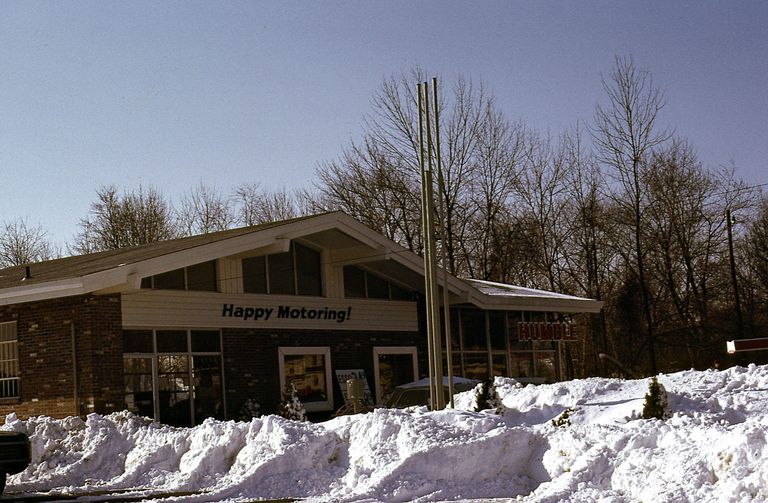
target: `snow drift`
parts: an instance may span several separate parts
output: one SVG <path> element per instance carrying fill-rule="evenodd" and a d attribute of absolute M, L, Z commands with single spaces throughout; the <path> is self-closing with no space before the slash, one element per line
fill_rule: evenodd
<path fill-rule="evenodd" d="M 41 416 L 22 421 L 10 414 L 2 428 L 28 432 L 32 442 L 32 463 L 24 472 L 8 478 L 8 493 L 70 493 L 120 491 L 141 495 L 176 493 L 174 501 L 239 501 L 263 498 L 303 498 L 312 501 L 426 501 L 503 498 L 534 502 L 585 501 L 768 501 L 768 365 L 717 371 L 688 371 L 659 376 L 669 395 L 670 418 L 666 421 L 639 419 L 649 380 L 588 379 L 537 386 L 522 386 L 512 379 L 495 380 L 506 410 L 501 416 L 488 412 L 472 413 L 472 391 L 457 396 L 457 409 L 429 413 L 424 407 L 405 410 L 378 409 L 367 414 L 337 418 L 321 424 L 295 422 L 272 416 L 241 422 L 208 420 L 196 428 L 172 428 L 126 413 L 57 420 Z M 567 410 L 567 419 L 554 423 Z"/>

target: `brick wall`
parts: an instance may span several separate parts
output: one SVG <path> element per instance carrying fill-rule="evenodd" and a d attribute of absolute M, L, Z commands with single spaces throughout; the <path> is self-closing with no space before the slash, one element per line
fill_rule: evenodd
<path fill-rule="evenodd" d="M 416 346 L 420 357 L 419 370 L 423 373 L 427 368 L 421 357 L 426 354 L 426 340 L 415 333 L 323 331 L 315 330 L 298 331 L 294 330 L 279 331 L 273 330 L 269 331 L 224 329 L 223 333 L 226 398 L 228 418 L 237 419 L 243 403 L 249 398 L 255 399 L 261 406 L 261 413 L 273 413 L 280 401 L 280 383 L 278 347 L 312 346 L 329 347 L 331 352 L 331 370 L 342 369 L 364 369 L 370 387 L 374 391 L 373 347 L 382 346 Z M 334 402 L 334 410 L 344 404 L 340 388 L 332 374 Z"/>
<path fill-rule="evenodd" d="M 38 415 L 61 417 L 72 415 L 84 415 L 90 412 L 106 413 L 124 408 L 122 401 L 122 348 L 120 300 L 118 295 L 104 296 L 87 295 L 4 306 L 0 306 L 0 322 L 17 321 L 21 392 L 20 399 L 0 399 L 0 417 L 13 411 L 21 418 Z"/>

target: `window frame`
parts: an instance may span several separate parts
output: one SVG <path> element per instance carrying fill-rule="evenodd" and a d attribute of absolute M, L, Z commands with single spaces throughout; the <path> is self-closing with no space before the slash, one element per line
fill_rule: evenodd
<path fill-rule="evenodd" d="M 416 346 L 373 346 L 374 375 L 376 399 L 378 405 L 383 405 L 383 396 L 380 379 L 380 375 L 379 356 L 384 355 L 405 355 L 410 354 L 412 357 L 413 372 L 412 381 L 416 381 L 419 375 L 418 360 L 418 352 Z"/>
<path fill-rule="evenodd" d="M 408 299 L 396 297 L 392 292 L 396 289 L 402 293 L 413 294 L 412 290 L 402 284 L 376 272 L 372 271 L 365 267 L 361 267 L 357 265 L 346 265 L 342 267 L 342 285 L 344 298 L 353 299 L 383 300 L 408 301 Z M 363 280 L 362 284 L 363 292 L 363 296 L 353 295 L 349 295 L 347 288 L 347 271 L 355 270 L 362 273 Z M 386 284 L 387 293 L 387 297 L 375 296 L 371 295 L 369 283 L 371 282 L 369 277 L 373 277 L 376 281 L 380 281 Z"/>
<path fill-rule="evenodd" d="M 281 395 L 286 386 L 285 363 L 285 356 L 318 355 L 324 355 L 325 373 L 325 381 L 327 393 L 326 400 L 310 402 L 301 402 L 307 412 L 332 411 L 334 407 L 332 372 L 331 353 L 329 346 L 280 346 L 278 349 L 278 362 L 280 386 L 280 391 Z"/>
<path fill-rule="evenodd" d="M 8 340 L 0 339 L 0 367 L 3 373 L 7 372 L 8 375 L 15 374 L 15 376 L 7 377 L 0 377 L 0 400 L 17 400 L 21 398 L 21 372 L 19 356 L 19 349 L 18 328 L 17 321 L 0 322 L 0 330 L 6 327 L 11 327 L 13 338 Z M 8 389 L 8 394 L 5 393 Z"/>
<path fill-rule="evenodd" d="M 263 276 L 265 284 L 265 291 L 251 291 L 246 287 L 245 276 L 243 272 L 242 283 L 242 290 L 244 293 L 261 295 L 284 295 L 310 297 L 324 297 L 326 289 L 325 275 L 323 268 L 323 251 L 313 246 L 294 240 L 292 240 L 288 251 L 263 255 L 256 255 L 247 257 L 243 257 L 240 261 L 241 267 L 244 271 L 243 263 L 249 259 L 263 259 Z M 303 248 L 317 254 L 319 291 L 318 295 L 304 293 L 300 293 L 300 279 L 297 247 Z M 288 254 L 290 261 L 292 285 L 292 293 L 274 293 L 271 281 L 270 266 L 270 257 L 284 254 Z"/>
<path fill-rule="evenodd" d="M 143 277 L 141 283 L 141 288 L 146 289 L 152 289 L 174 291 L 216 292 L 220 292 L 220 282 L 218 266 L 218 261 L 214 259 L 167 271 Z M 187 269 L 209 263 L 212 263 L 214 275 L 213 282 L 214 289 L 190 289 L 189 273 Z M 179 270 L 183 271 L 184 280 L 184 285 L 183 289 L 172 288 L 168 289 L 164 288 L 157 288 L 155 285 L 155 278 L 164 274 L 168 274 Z M 144 282 L 148 280 L 148 284 Z"/>
<path fill-rule="evenodd" d="M 161 422 L 165 419 L 160 415 L 160 403 L 159 358 L 174 355 L 184 355 L 188 361 L 188 369 L 187 373 L 190 390 L 190 412 L 191 426 L 197 424 L 197 418 L 195 417 L 194 402 L 197 389 L 194 384 L 195 368 L 193 364 L 195 356 L 214 356 L 219 357 L 221 373 L 221 406 L 224 420 L 227 420 L 226 375 L 224 364 L 223 343 L 223 330 L 216 328 L 204 328 L 200 327 L 188 328 L 133 328 L 123 329 L 123 333 L 128 332 L 138 332 L 149 331 L 152 335 L 152 352 L 123 352 L 122 356 L 123 360 L 131 358 L 146 358 L 151 359 L 152 377 L 152 384 L 154 419 Z M 186 351 L 173 351 L 169 352 L 159 351 L 157 340 L 157 333 L 165 331 L 186 331 Z M 219 351 L 194 351 L 192 347 L 192 332 L 218 332 L 219 342 Z M 123 389 L 124 395 L 127 390 Z"/>

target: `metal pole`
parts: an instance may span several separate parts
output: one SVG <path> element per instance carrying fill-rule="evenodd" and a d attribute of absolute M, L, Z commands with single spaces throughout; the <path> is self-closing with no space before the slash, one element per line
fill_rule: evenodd
<path fill-rule="evenodd" d="M 447 367 L 446 372 L 449 391 L 449 401 L 451 408 L 455 408 L 454 399 L 453 368 L 452 353 L 452 339 L 450 317 L 450 308 L 448 286 L 448 266 L 446 250 L 447 246 L 447 209 L 440 189 L 445 186 L 443 176 L 441 159 L 439 125 L 439 110 L 437 77 L 433 77 L 434 120 L 435 124 L 435 140 L 436 160 L 438 179 L 438 195 L 439 199 L 438 212 L 441 229 L 441 256 L 443 271 L 443 295 L 442 299 L 443 307 L 443 325 L 445 332 L 446 362 Z"/>
<path fill-rule="evenodd" d="M 425 230 L 426 236 L 428 264 L 429 300 L 431 304 L 431 336 L 433 340 L 433 357 L 436 379 L 436 390 L 437 400 L 432 409 L 440 410 L 445 407 L 442 361 L 442 356 L 440 336 L 439 305 L 439 294 L 437 284 L 436 253 L 434 234 L 434 190 L 432 162 L 432 137 L 431 132 L 429 88 L 427 82 L 424 82 L 426 135 L 427 141 L 427 162 L 425 167 L 426 171 L 426 201 L 427 215 L 426 220 L 427 226 Z"/>
<path fill-rule="evenodd" d="M 424 113 L 422 85 L 418 82 L 417 86 L 418 94 L 419 128 L 419 142 L 420 154 L 419 158 L 422 184 L 422 223 L 423 243 L 425 282 L 425 310 L 426 332 L 428 347 L 428 364 L 430 388 L 430 406 L 434 408 L 436 401 L 436 393 L 433 357 L 433 342 L 430 329 L 431 325 L 430 313 L 431 307 L 429 288 L 427 260 L 427 240 L 426 236 L 428 207 L 427 209 L 425 158 L 424 141 Z"/>
<path fill-rule="evenodd" d="M 726 211 L 728 245 L 729 249 L 730 267 L 731 277 L 734 290 L 734 296 L 736 315 L 737 319 L 738 337 L 743 339 L 743 323 L 740 302 L 740 296 L 738 287 L 737 276 L 734 253 L 732 227 L 732 216 L 729 207 Z"/>

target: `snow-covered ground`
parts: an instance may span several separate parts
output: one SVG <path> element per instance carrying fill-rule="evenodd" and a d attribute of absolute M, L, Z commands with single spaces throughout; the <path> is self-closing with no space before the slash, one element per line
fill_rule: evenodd
<path fill-rule="evenodd" d="M 247 422 L 208 421 L 192 429 L 166 427 L 127 413 L 55 420 L 43 416 L 22 421 L 10 415 L 2 428 L 26 432 L 31 436 L 33 462 L 27 470 L 8 479 L 8 493 L 98 491 L 128 489 L 134 494 L 204 491 L 199 495 L 177 496 L 162 501 L 241 501 L 265 498 L 302 498 L 312 501 L 430 501 L 502 498 L 530 502 L 645 502 L 768 501 L 768 366 L 748 366 L 719 371 L 687 371 L 659 376 L 669 394 L 670 417 L 667 421 L 639 419 L 649 381 L 593 378 L 538 386 L 522 386 L 510 379 L 496 379 L 506 411 L 501 415 L 471 412 L 472 391 L 459 395 L 456 410 L 439 411 L 378 409 L 369 414 L 342 417 L 320 424 L 293 422 L 272 415 Z M 570 425 L 555 426 L 552 421 L 570 407 Z"/>

